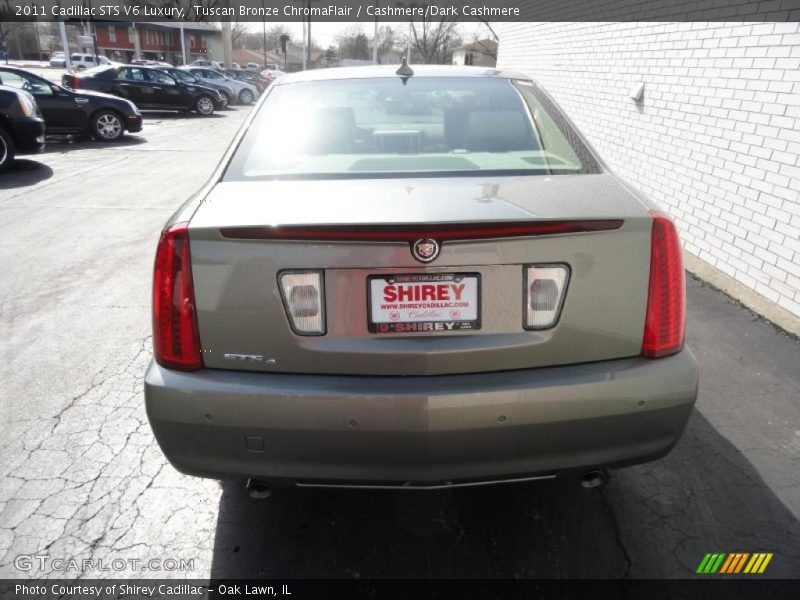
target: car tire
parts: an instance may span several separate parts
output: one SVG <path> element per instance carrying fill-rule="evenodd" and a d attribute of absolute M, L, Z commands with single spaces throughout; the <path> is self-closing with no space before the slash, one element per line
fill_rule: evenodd
<path fill-rule="evenodd" d="M 93 115 L 91 123 L 91 133 L 96 140 L 104 142 L 110 142 L 117 141 L 122 138 L 125 133 L 124 122 L 120 114 L 113 110 L 107 109 L 101 109 Z"/>
<path fill-rule="evenodd" d="M 213 114 L 214 110 L 214 104 L 213 100 L 210 96 L 206 95 L 201 95 L 196 99 L 195 104 L 195 109 L 198 114 L 204 116 L 209 116 Z"/>
<path fill-rule="evenodd" d="M 220 92 L 223 100 L 223 104 L 222 109 L 224 110 L 230 108 L 230 107 L 232 103 L 232 97 L 226 92 Z"/>
<path fill-rule="evenodd" d="M 11 166 L 13 164 L 15 156 L 15 145 L 11 137 L 2 126 L 0 129 L 0 173 L 7 171 Z"/>
<path fill-rule="evenodd" d="M 241 104 L 246 105 L 250 105 L 255 99 L 254 93 L 247 89 L 243 89 L 239 94 L 239 100 Z"/>

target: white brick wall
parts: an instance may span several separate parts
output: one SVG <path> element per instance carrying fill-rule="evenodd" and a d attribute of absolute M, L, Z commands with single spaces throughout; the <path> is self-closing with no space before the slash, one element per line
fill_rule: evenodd
<path fill-rule="evenodd" d="M 687 250 L 800 317 L 800 68 L 800 23 L 574 23 L 499 23 L 499 66 L 529 73 L 555 97 L 613 169 L 648 195 L 675 218 Z M 627 95 L 640 81 L 645 83 L 644 100 L 639 107 Z"/>

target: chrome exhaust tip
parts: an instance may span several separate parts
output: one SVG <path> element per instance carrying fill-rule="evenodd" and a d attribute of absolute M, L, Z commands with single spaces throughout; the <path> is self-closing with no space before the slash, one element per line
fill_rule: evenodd
<path fill-rule="evenodd" d="M 247 482 L 245 491 L 250 498 L 257 499 L 267 499 L 272 493 L 270 485 L 262 481 L 250 478 Z"/>
<path fill-rule="evenodd" d="M 604 469 L 593 469 L 583 473 L 580 478 L 580 485 L 585 489 L 597 488 L 605 485 L 608 480 L 608 472 Z"/>

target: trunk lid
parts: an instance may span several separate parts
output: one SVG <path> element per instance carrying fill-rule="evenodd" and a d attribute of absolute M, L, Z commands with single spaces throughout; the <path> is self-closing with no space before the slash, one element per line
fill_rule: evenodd
<path fill-rule="evenodd" d="M 205 367 L 276 372 L 379 375 L 428 375 L 506 370 L 594 361 L 637 355 L 640 351 L 647 302 L 651 221 L 648 209 L 610 174 L 518 177 L 377 179 L 302 181 L 230 182 L 217 184 L 200 205 L 190 223 L 191 255 L 199 329 Z M 368 282 L 371 275 L 478 274 L 480 281 L 480 330 L 382 334 L 369 332 Z M 355 226 L 368 229 L 374 225 L 434 229 L 444 224 L 517 223 L 622 219 L 620 228 L 600 231 L 443 242 L 437 259 L 426 265 L 414 259 L 407 241 L 342 241 L 255 239 L 265 227 Z M 283 270 L 323 269 L 327 333 L 316 337 L 296 335 L 290 325 L 278 285 L 278 274 Z M 551 330 L 524 330 L 524 264 L 568 264 L 571 274 L 560 318 Z"/>

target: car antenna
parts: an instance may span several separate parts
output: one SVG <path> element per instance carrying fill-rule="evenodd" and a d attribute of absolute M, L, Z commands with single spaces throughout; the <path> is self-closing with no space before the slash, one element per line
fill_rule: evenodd
<path fill-rule="evenodd" d="M 403 85 L 406 85 L 408 78 L 414 75 L 414 72 L 408 64 L 407 62 L 407 58 L 403 56 L 401 66 L 397 69 L 396 74 L 402 78 Z"/>

